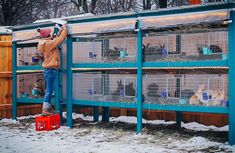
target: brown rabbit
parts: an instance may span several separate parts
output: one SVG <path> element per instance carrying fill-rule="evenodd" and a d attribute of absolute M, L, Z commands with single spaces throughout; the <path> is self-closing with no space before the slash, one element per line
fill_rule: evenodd
<path fill-rule="evenodd" d="M 202 103 L 202 101 L 199 101 L 203 99 L 202 97 L 202 93 L 201 95 L 203 88 L 204 90 L 205 84 L 202 85 L 200 85 L 198 89 L 192 97 L 191 95 L 191 98 L 189 100 L 189 104 L 194 105 L 201 105 Z"/>

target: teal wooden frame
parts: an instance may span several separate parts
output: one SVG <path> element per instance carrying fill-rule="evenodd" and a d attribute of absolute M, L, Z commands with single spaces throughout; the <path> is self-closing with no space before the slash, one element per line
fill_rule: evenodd
<path fill-rule="evenodd" d="M 16 62 L 17 60 L 17 48 L 24 47 L 32 47 L 36 45 L 36 43 L 22 44 L 17 44 L 17 42 L 13 42 L 12 47 L 12 118 L 15 120 L 17 120 L 17 104 L 42 104 L 43 102 L 43 98 L 18 98 L 17 95 L 17 75 L 20 74 L 31 74 L 41 72 L 43 71 L 43 67 L 41 66 L 17 66 Z M 52 99 L 52 104 L 55 104 L 55 110 L 58 112 L 60 112 L 61 118 L 61 122 L 62 120 L 62 113 L 61 108 L 62 98 L 62 85 L 61 81 L 62 75 L 61 77 L 62 59 L 59 71 L 57 78 L 58 78 L 55 82 L 56 89 L 55 90 L 55 98 Z"/>
<path fill-rule="evenodd" d="M 235 144 L 235 93 L 234 95 L 235 87 L 235 66 L 235 44 L 234 46 L 235 38 L 235 13 L 234 9 L 230 14 L 230 17 L 233 23 L 229 24 L 229 45 L 228 43 L 229 49 L 229 62 L 228 60 L 229 66 L 228 76 L 229 82 L 228 80 L 229 84 L 229 142 L 232 146 L 233 145 Z"/>

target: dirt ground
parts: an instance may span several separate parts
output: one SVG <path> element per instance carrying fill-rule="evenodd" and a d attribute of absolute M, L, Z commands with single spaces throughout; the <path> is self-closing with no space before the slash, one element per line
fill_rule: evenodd
<path fill-rule="evenodd" d="M 72 137 L 76 139 L 81 139 L 86 136 L 93 137 L 96 139 L 95 143 L 100 145 L 110 143 L 122 143 L 131 144 L 136 141 L 137 144 L 154 146 L 156 148 L 160 147 L 164 149 L 163 152 L 203 152 L 207 153 L 222 152 L 230 152 L 232 153 L 234 148 L 229 147 L 227 143 L 228 136 L 228 132 L 220 131 L 196 131 L 178 127 L 176 124 L 162 124 L 158 125 L 150 124 L 143 124 L 143 131 L 140 137 L 136 133 L 136 124 L 121 122 L 116 122 L 104 123 L 102 122 L 96 123 L 79 118 L 74 121 L 74 128 L 69 130 L 74 132 L 70 132 L 68 136 Z M 17 131 L 22 134 L 24 133 L 30 138 L 35 136 L 34 123 L 34 118 L 29 118 L 25 119 L 22 119 L 17 122 L 0 122 L 0 127 L 1 127 L 10 131 Z M 201 145 L 197 146 L 194 141 L 191 142 L 189 147 L 181 146 L 185 141 L 186 144 L 194 138 L 198 138 L 204 140 L 208 140 L 208 142 L 212 142 L 212 144 L 201 147 Z M 34 139 L 43 139 L 47 135 L 46 133 L 36 132 L 37 137 Z M 52 134 L 55 136 L 65 135 L 64 131 L 62 132 L 57 130 Z M 95 137 L 101 133 L 105 134 L 100 138 Z M 10 147 L 5 146 L 4 150 L 5 149 L 11 150 Z M 3 137 L 4 133 L 0 133 L 0 138 Z M 138 146 L 134 152 L 138 152 Z M 5 137 L 7 141 L 9 137 Z M 127 136 L 131 136 L 128 139 Z"/>

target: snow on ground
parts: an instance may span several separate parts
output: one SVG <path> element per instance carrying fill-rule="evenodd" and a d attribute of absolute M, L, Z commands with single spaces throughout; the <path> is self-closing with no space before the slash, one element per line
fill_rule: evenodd
<path fill-rule="evenodd" d="M 157 121 L 148 121 L 143 119 L 144 126 L 142 134 L 136 134 L 135 129 L 136 117 L 129 117 L 123 116 L 115 118 L 113 117 L 110 118 L 110 123 L 92 123 L 93 118 L 90 116 L 85 116 L 81 114 L 73 114 L 73 118 L 75 119 L 75 124 L 74 128 L 70 129 L 63 125 L 60 129 L 48 132 L 39 132 L 35 131 L 34 116 L 22 117 L 18 118 L 20 121 L 13 121 L 9 119 L 4 119 L 0 121 L 0 152 L 5 153 L 33 153 L 31 152 L 39 153 L 43 152 L 54 153 L 120 153 L 160 153 L 164 152 L 171 153 L 198 152 L 235 152 L 235 146 L 229 146 L 226 142 L 228 126 L 220 128 L 212 126 L 206 126 L 196 123 L 182 123 L 183 128 L 177 128 L 174 121 L 168 122 L 156 120 Z"/>

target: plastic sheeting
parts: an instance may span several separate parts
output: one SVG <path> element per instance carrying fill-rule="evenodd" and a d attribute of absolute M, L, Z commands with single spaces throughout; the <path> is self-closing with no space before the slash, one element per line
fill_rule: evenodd
<path fill-rule="evenodd" d="M 81 23 L 68 25 L 70 26 L 69 34 L 80 34 L 103 33 L 107 32 L 124 31 L 134 31 L 135 27 L 136 19 L 134 18 L 130 18 L 132 19 L 127 19 L 111 20 L 107 21 L 91 22 Z"/>
<path fill-rule="evenodd" d="M 181 25 L 190 25 L 204 23 L 208 23 L 226 20 L 227 19 L 229 19 L 229 11 L 227 10 L 218 10 L 216 11 L 208 11 L 195 13 L 189 13 L 169 15 L 160 16 L 142 17 L 138 18 L 141 20 L 142 24 L 142 29 L 152 29 L 152 28 L 156 29 L 158 28 L 173 27 Z M 134 31 L 137 18 L 130 18 L 126 19 L 120 19 L 103 21 L 91 22 L 78 23 L 74 24 L 69 24 L 69 34 L 75 35 L 80 34 L 88 34 L 105 33 L 109 32 L 130 31 Z M 13 33 L 13 41 L 24 41 L 33 40 L 39 36 L 39 33 L 35 30 L 37 29 L 33 29 L 29 30 L 15 31 Z"/>
<path fill-rule="evenodd" d="M 0 26 L 0 34 L 11 34 L 12 32 L 12 30 L 8 29 L 7 28 L 7 27 Z"/>
<path fill-rule="evenodd" d="M 37 42 L 38 40 L 39 37 L 40 39 L 40 35 L 37 31 L 37 29 L 30 29 L 30 30 L 14 31 L 12 35 L 12 40 L 15 42 Z M 52 30 L 52 34 L 54 29 L 53 27 L 52 27 L 47 27 L 49 28 Z"/>
<path fill-rule="evenodd" d="M 140 19 L 142 23 L 142 29 L 153 29 L 171 27 L 175 27 L 181 25 L 193 25 L 203 23 L 210 23 L 218 21 L 222 21 L 228 19 L 229 19 L 229 11 L 227 10 L 221 10 L 217 11 L 210 11 L 195 13 L 174 14 L 174 15 L 155 16 L 149 17 L 141 17 Z"/>

